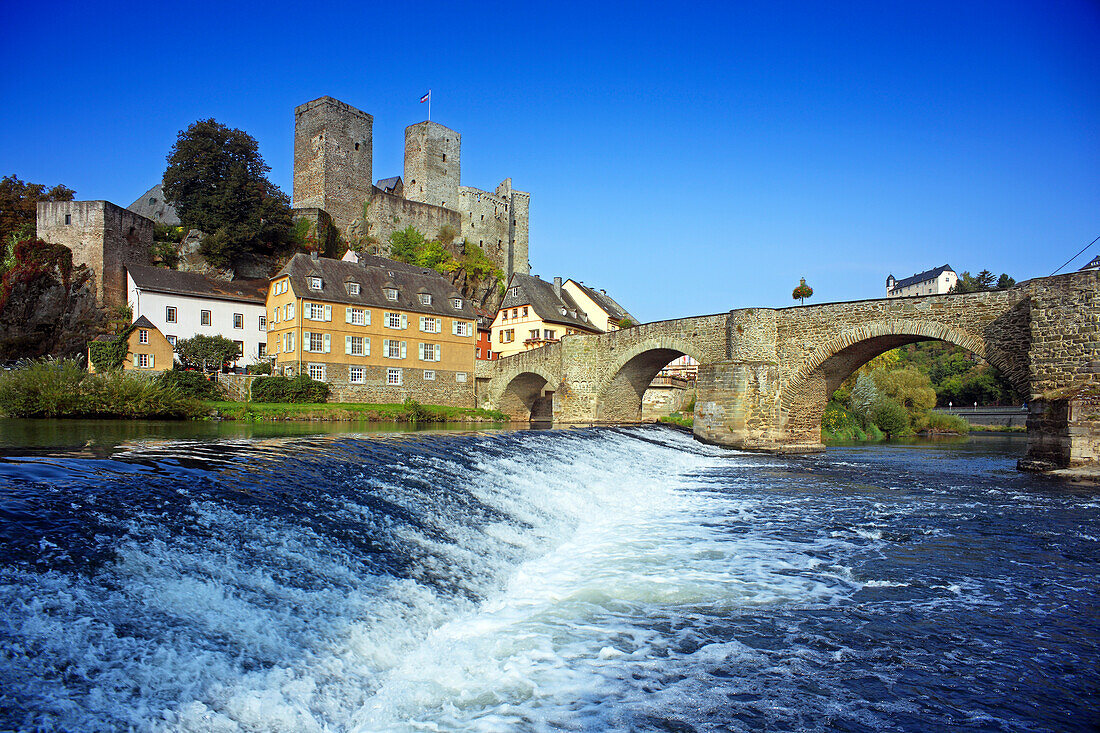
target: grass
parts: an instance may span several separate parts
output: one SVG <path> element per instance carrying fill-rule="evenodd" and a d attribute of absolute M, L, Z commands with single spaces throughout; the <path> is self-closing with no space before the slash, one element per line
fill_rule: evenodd
<path fill-rule="evenodd" d="M 1026 432 L 1026 426 L 1008 426 L 986 425 L 970 425 L 968 429 L 972 432 L 986 432 L 1009 433 L 1022 433 Z"/>
<path fill-rule="evenodd" d="M 670 416 L 658 418 L 659 422 L 671 424 L 687 428 L 693 428 L 693 414 L 690 413 L 686 415 L 679 412 L 674 412 L 669 415 Z"/>
<path fill-rule="evenodd" d="M 217 416 L 223 419 L 257 422 L 270 421 L 341 421 L 392 422 L 507 422 L 510 418 L 499 411 L 476 408 L 464 408 L 436 405 L 421 405 L 414 402 L 393 404 L 348 403 L 273 403 L 214 401 L 205 401 L 204 405 L 209 412 L 216 412 Z"/>

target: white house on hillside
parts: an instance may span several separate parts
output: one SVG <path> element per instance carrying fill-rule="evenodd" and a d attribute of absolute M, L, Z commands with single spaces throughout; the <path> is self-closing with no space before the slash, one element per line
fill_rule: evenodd
<path fill-rule="evenodd" d="M 127 299 L 135 321 L 143 316 L 153 323 L 171 343 L 197 335 L 220 335 L 237 342 L 242 352 L 236 366 L 245 366 L 266 356 L 267 335 L 266 312 L 266 298 L 269 281 L 265 279 L 241 279 L 228 282 L 212 279 L 199 274 L 130 264 L 127 268 Z"/>
<path fill-rule="evenodd" d="M 957 275 L 948 264 L 900 280 L 896 280 L 891 273 L 886 280 L 886 293 L 888 298 L 904 297 L 947 293 L 954 287 L 958 279 Z"/>

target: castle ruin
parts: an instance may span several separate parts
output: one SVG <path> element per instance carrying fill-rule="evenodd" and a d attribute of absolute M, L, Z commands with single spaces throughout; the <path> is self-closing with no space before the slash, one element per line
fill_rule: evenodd
<path fill-rule="evenodd" d="M 293 199 L 295 214 L 317 220 L 324 211 L 352 243 L 372 254 L 388 254 L 392 234 L 411 225 L 431 239 L 446 225 L 459 237 L 481 247 L 508 279 L 514 272 L 529 274 L 528 241 L 530 193 L 514 190 L 508 177 L 492 192 L 460 185 L 461 134 L 430 120 L 412 125 L 405 129 L 404 175 L 373 182 L 372 158 L 373 116 L 326 95 L 295 108 Z"/>

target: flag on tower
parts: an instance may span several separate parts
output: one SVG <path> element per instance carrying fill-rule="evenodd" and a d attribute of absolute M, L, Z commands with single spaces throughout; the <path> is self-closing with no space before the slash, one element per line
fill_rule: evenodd
<path fill-rule="evenodd" d="M 430 89 L 427 93 L 420 98 L 420 103 L 423 103 L 428 102 L 431 96 L 431 91 Z"/>

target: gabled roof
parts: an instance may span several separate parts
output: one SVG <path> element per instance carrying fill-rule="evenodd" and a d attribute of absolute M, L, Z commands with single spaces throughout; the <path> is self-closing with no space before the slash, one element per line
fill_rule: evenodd
<path fill-rule="evenodd" d="M 134 321 L 133 326 L 139 328 L 157 330 L 159 330 L 148 318 L 143 315 Z"/>
<path fill-rule="evenodd" d="M 501 309 L 529 305 L 542 320 L 546 322 L 576 327 L 596 333 L 598 329 L 590 323 L 587 315 L 579 306 L 566 290 L 561 290 L 560 297 L 555 291 L 553 284 L 536 277 L 514 272 L 510 280 Z M 518 288 L 518 295 L 512 296 L 512 288 Z"/>
<path fill-rule="evenodd" d="M 1092 260 L 1081 268 L 1081 270 L 1087 270 L 1100 269 L 1100 256 L 1097 256 Z"/>
<path fill-rule="evenodd" d="M 220 300 L 265 304 L 269 281 L 263 279 L 239 279 L 228 282 L 207 277 L 201 274 L 139 265 L 127 265 L 126 269 L 139 289 L 148 291 L 183 295 Z"/>
<path fill-rule="evenodd" d="M 400 186 L 402 180 L 400 176 L 395 176 L 378 180 L 375 186 L 387 193 L 394 193 L 396 189 Z"/>
<path fill-rule="evenodd" d="M 272 280 L 288 276 L 296 296 L 321 302 L 332 302 L 453 317 L 475 320 L 473 304 L 460 293 L 450 281 L 434 270 L 399 262 L 380 256 L 359 254 L 359 263 L 328 258 L 313 258 L 309 255 L 299 253 L 293 256 Z M 387 299 L 383 293 L 385 286 L 398 289 L 397 301 Z M 359 295 L 349 295 L 346 285 L 347 281 L 360 283 Z M 310 289 L 308 277 L 320 277 L 322 282 L 321 291 Z M 432 296 L 430 306 L 420 303 L 418 293 L 426 293 Z M 462 308 L 455 309 L 451 301 L 456 298 L 462 299 Z"/>
<path fill-rule="evenodd" d="M 603 290 L 598 290 L 587 286 L 581 282 L 573 280 L 572 282 L 601 308 L 612 320 L 616 322 L 620 321 L 624 318 L 628 318 L 633 323 L 638 324 L 637 320 Z"/>
<path fill-rule="evenodd" d="M 944 265 L 895 282 L 893 290 L 896 290 L 916 284 L 932 280 L 938 277 L 945 271 L 955 272 L 948 263 Z"/>
<path fill-rule="evenodd" d="M 181 222 L 173 204 L 166 202 L 162 183 L 157 183 L 126 208 L 131 211 L 159 223 L 174 226 L 180 226 Z"/>

